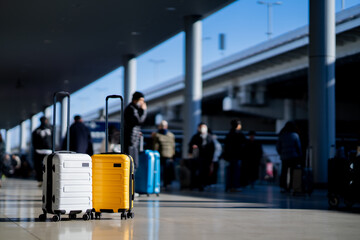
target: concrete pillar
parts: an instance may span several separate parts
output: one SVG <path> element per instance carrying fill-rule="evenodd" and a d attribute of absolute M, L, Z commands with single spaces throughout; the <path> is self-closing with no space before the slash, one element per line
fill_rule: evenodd
<path fill-rule="evenodd" d="M 132 98 L 132 94 L 136 91 L 137 71 L 137 64 L 136 59 L 134 55 L 129 55 L 124 58 L 124 106 L 126 106 L 130 103 Z M 146 100 L 146 95 L 145 98 Z"/>
<path fill-rule="evenodd" d="M 202 24 L 200 16 L 186 16 L 184 20 L 185 24 L 185 94 L 184 117 L 183 128 L 184 132 L 183 145 L 183 156 L 186 157 L 188 149 L 188 144 L 193 134 L 195 134 L 197 130 L 197 126 L 201 120 L 201 111 L 202 89 Z"/>
<path fill-rule="evenodd" d="M 40 124 L 39 125 L 39 120 L 38 116 L 34 115 L 33 115 L 30 120 L 30 129 L 32 133 Z"/>
<path fill-rule="evenodd" d="M 26 126 L 26 121 L 22 121 L 24 122 L 21 122 L 20 127 L 20 147 L 19 145 L 20 152 L 26 151 L 27 146 L 26 141 L 28 135 Z"/>
<path fill-rule="evenodd" d="M 60 124 L 60 128 L 59 141 L 60 145 L 62 144 L 64 137 L 65 139 L 67 128 L 67 121 L 68 101 L 67 97 L 64 97 L 61 102 L 61 111 Z"/>
<path fill-rule="evenodd" d="M 312 153 L 314 176 L 315 183 L 327 183 L 327 162 L 330 156 L 331 146 L 335 146 L 335 61 L 336 57 L 335 48 L 335 0 L 318 0 L 316 1 L 309 1 L 310 10 L 309 39 L 309 122 L 309 143 L 312 148 Z"/>
<path fill-rule="evenodd" d="M 12 133 L 9 128 L 6 132 L 6 141 L 5 139 L 6 147 L 6 153 L 10 153 L 11 151 L 11 141 Z"/>

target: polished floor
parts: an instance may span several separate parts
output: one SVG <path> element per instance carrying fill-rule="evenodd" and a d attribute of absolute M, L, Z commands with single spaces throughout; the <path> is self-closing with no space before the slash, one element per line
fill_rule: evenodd
<path fill-rule="evenodd" d="M 246 189 L 239 193 L 224 193 L 218 189 L 209 189 L 204 192 L 190 191 L 178 191 L 163 193 L 159 197 L 153 196 L 139 196 L 135 202 L 135 219 L 120 221 L 120 214 L 104 214 L 101 220 L 82 221 L 82 219 L 68 220 L 65 216 L 61 222 L 53 222 L 49 220 L 45 222 L 39 222 L 38 217 L 41 212 L 41 192 L 35 181 L 11 179 L 6 179 L 0 191 L 0 240 L 21 239 L 42 239 L 50 240 L 57 239 L 62 240 L 99 239 L 103 240 L 112 239 L 146 239 L 151 240 L 164 239 L 168 240 L 177 239 L 222 239 L 328 239 L 360 239 L 360 212 L 356 207 L 351 212 L 346 210 L 327 210 L 326 191 L 317 191 L 309 198 L 292 196 L 280 194 L 278 188 L 273 186 L 257 186 L 253 189 Z"/>

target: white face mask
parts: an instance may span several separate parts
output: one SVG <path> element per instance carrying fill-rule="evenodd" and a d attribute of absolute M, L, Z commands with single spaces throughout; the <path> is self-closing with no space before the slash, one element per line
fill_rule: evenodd
<path fill-rule="evenodd" d="M 202 126 L 200 129 L 201 134 L 206 134 L 208 132 L 208 128 L 206 126 Z"/>
<path fill-rule="evenodd" d="M 141 108 L 139 107 L 141 107 L 141 103 L 139 102 L 136 103 L 137 107 Z"/>

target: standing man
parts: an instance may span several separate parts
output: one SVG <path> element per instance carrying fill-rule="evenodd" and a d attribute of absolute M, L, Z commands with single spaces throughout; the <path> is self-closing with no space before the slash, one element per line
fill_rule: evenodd
<path fill-rule="evenodd" d="M 203 191 L 204 187 L 208 185 L 210 181 L 209 177 L 210 173 L 210 168 L 214 157 L 215 147 L 212 135 L 208 132 L 208 128 L 205 123 L 201 122 L 198 126 L 198 130 L 196 134 L 191 138 L 189 145 L 189 157 L 195 158 L 193 160 L 194 166 L 192 170 L 193 171 L 192 182 L 192 186 L 199 187 L 199 191 Z"/>
<path fill-rule="evenodd" d="M 173 133 L 168 130 L 168 121 L 162 120 L 158 127 L 158 131 L 152 134 L 153 142 L 153 150 L 159 151 L 160 155 L 161 173 L 163 182 L 163 186 L 166 188 L 167 185 L 170 184 L 174 177 L 174 171 L 173 158 L 175 154 L 175 137 Z"/>
<path fill-rule="evenodd" d="M 242 184 L 242 179 L 245 179 L 241 174 L 241 170 L 242 160 L 244 159 L 244 155 L 245 148 L 246 138 L 242 131 L 242 125 L 240 119 L 235 119 L 230 122 L 231 128 L 225 139 L 223 155 L 224 159 L 229 162 L 229 166 L 227 168 L 226 187 L 226 191 L 235 192 Z"/>
<path fill-rule="evenodd" d="M 297 164 L 301 163 L 301 157 L 302 155 L 300 138 L 298 133 L 297 127 L 294 122 L 290 121 L 285 124 L 285 125 L 280 132 L 278 142 L 276 148 L 282 162 L 281 174 L 280 179 L 280 183 L 281 193 L 285 193 L 290 192 L 292 184 L 293 178 L 293 170 Z M 290 174 L 289 185 L 287 180 L 288 172 L 290 170 Z"/>
<path fill-rule="evenodd" d="M 42 185 L 43 177 L 42 168 L 43 164 L 43 160 L 45 156 L 52 153 L 52 131 L 51 127 L 48 123 L 48 119 L 44 116 L 40 118 L 40 126 L 32 132 L 32 143 L 34 150 L 33 154 L 35 173 L 36 171 L 36 180 L 37 180 L 39 184 L 38 185 L 40 188 Z"/>
<path fill-rule="evenodd" d="M 256 133 L 255 131 L 251 130 L 248 134 L 249 138 L 245 145 L 245 152 L 246 152 L 244 160 L 243 169 L 245 169 L 246 170 L 242 173 L 245 173 L 247 178 L 247 183 L 251 185 L 251 188 L 255 188 L 254 187 L 255 182 L 259 179 L 259 169 L 262 157 L 263 157 L 263 152 L 261 143 L 255 139 Z"/>
<path fill-rule="evenodd" d="M 134 158 L 135 170 L 138 165 L 138 159 L 139 145 L 141 133 L 141 126 L 144 122 L 146 118 L 147 114 L 147 106 L 144 99 L 144 94 L 140 92 L 135 92 L 132 97 L 132 102 L 125 108 L 124 115 L 124 121 L 125 119 L 124 126 L 124 147 L 125 153 L 130 155 Z"/>
<path fill-rule="evenodd" d="M 70 127 L 70 151 L 73 151 L 77 153 L 85 153 L 89 155 L 93 155 L 93 149 L 91 135 L 89 130 L 85 125 L 80 115 L 76 115 L 74 118 L 74 122 Z M 66 141 L 67 137 L 63 142 L 63 147 L 61 148 L 65 149 L 66 147 Z"/>
<path fill-rule="evenodd" d="M 3 173 L 4 163 L 6 155 L 6 145 L 4 141 L 3 140 L 1 133 L 0 134 L 0 189 L 1 187 L 1 182 Z"/>

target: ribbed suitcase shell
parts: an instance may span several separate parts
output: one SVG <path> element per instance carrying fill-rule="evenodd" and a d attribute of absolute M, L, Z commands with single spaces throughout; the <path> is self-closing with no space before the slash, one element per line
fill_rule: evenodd
<path fill-rule="evenodd" d="M 86 154 L 56 152 L 45 157 L 43 161 L 44 168 L 43 169 L 43 201 L 42 208 L 46 213 L 59 214 L 71 214 L 90 213 L 92 209 L 92 164 L 91 157 Z"/>
<path fill-rule="evenodd" d="M 124 154 L 106 153 L 104 154 L 96 154 L 92 156 L 93 166 L 93 209 L 97 212 L 130 212 L 133 207 L 134 189 L 134 178 L 133 161 L 131 157 Z"/>
<path fill-rule="evenodd" d="M 144 194 L 160 194 L 160 154 L 156 151 L 149 150 L 145 150 L 144 152 L 139 155 L 139 168 L 137 169 L 135 190 L 137 193 Z"/>

